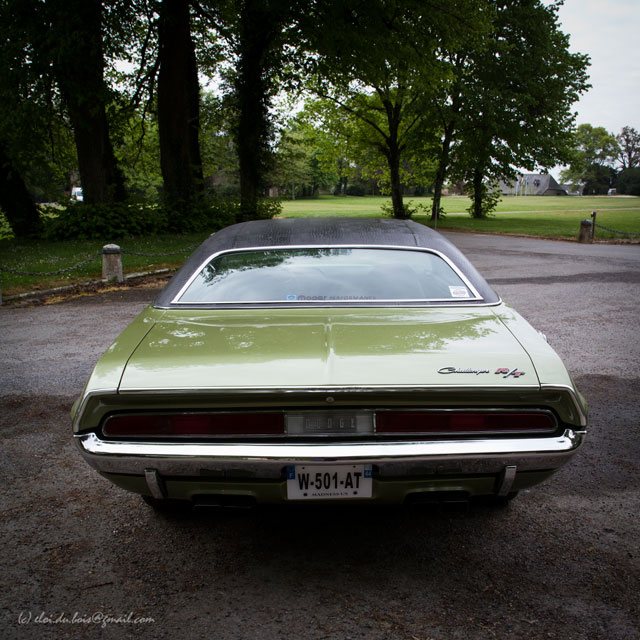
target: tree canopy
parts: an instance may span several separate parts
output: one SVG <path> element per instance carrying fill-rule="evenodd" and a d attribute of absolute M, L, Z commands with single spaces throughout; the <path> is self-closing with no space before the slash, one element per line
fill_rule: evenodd
<path fill-rule="evenodd" d="M 452 174 L 457 180 L 467 182 L 473 201 L 471 214 L 478 218 L 486 214 L 491 185 L 502 179 L 514 179 L 517 169 L 533 170 L 540 167 L 550 167 L 566 159 L 574 120 L 572 105 L 588 87 L 586 71 L 588 63 L 586 56 L 569 52 L 568 37 L 559 30 L 556 5 L 546 6 L 536 0 L 502 0 L 493 4 L 492 29 L 483 40 L 474 42 L 472 47 L 448 53 L 455 73 L 446 93 L 435 101 L 435 110 L 442 122 L 443 132 L 439 171 L 440 180 L 446 172 L 446 163 L 450 161 Z M 438 214 L 439 202 L 434 198 L 433 216 Z"/>
<path fill-rule="evenodd" d="M 481 39 L 490 26 L 483 9 L 485 2 L 472 0 L 434 1 L 427 7 L 412 0 L 354 2 L 330 2 L 320 5 L 313 17 L 315 23 L 333 25 L 328 33 L 313 32 L 312 45 L 312 92 L 343 110 L 354 122 L 353 133 L 358 139 L 358 145 L 374 148 L 387 164 L 384 171 L 394 216 L 401 218 L 410 215 L 403 203 L 401 174 L 403 161 L 409 156 L 422 155 L 425 164 L 431 160 L 424 152 L 426 140 L 433 142 L 439 133 L 429 108 L 430 100 L 442 85 L 451 81 L 451 66 L 441 51 L 468 46 L 473 39 Z"/>
<path fill-rule="evenodd" d="M 407 189 L 434 192 L 433 217 L 441 213 L 439 198 L 447 178 L 471 184 L 475 216 L 488 212 L 492 181 L 513 176 L 517 168 L 544 168 L 569 159 L 576 179 L 584 180 L 590 161 L 573 128 L 572 106 L 587 87 L 587 57 L 569 52 L 567 36 L 559 29 L 556 4 L 546 6 L 539 0 L 231 0 L 67 0 L 0 0 L 0 16 L 6 36 L 0 47 L 0 205 L 16 235 L 36 235 L 41 227 L 35 199 L 59 199 L 81 184 L 86 205 L 144 202 L 163 206 L 171 230 L 227 223 L 230 216 L 216 213 L 221 197 L 235 195 L 234 218 L 239 221 L 271 214 L 262 204 L 269 187 L 279 187 L 294 197 L 317 193 L 318 189 L 389 193 L 396 218 L 412 215 L 402 198 Z M 638 133 L 625 127 L 612 152 L 626 170 L 638 166 Z"/>
<path fill-rule="evenodd" d="M 640 166 L 640 133 L 633 127 L 626 126 L 622 128 L 621 133 L 616 136 L 617 150 L 617 158 L 622 170 L 632 169 Z"/>
<path fill-rule="evenodd" d="M 607 131 L 604 127 L 595 127 L 590 124 L 580 124 L 573 135 L 570 151 L 568 168 L 563 171 L 562 180 L 577 185 L 581 185 L 585 194 L 604 194 L 611 187 L 614 174 L 613 165 L 618 153 L 618 146 L 615 136 Z"/>

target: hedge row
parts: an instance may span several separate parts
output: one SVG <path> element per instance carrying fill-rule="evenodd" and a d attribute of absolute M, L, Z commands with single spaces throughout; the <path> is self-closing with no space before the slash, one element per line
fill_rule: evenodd
<path fill-rule="evenodd" d="M 91 205 L 80 203 L 71 203 L 61 206 L 42 208 L 42 238 L 49 240 L 92 239 L 119 238 L 133 236 L 147 236 L 170 232 L 187 232 L 214 231 L 237 221 L 240 213 L 240 203 L 238 198 L 217 198 L 204 201 L 190 208 L 187 215 L 167 210 L 155 205 L 133 204 L 124 203 Z M 279 200 L 259 200 L 257 218 L 270 218 L 282 212 Z M 5 219 L 3 237 L 9 237 L 9 230 Z"/>

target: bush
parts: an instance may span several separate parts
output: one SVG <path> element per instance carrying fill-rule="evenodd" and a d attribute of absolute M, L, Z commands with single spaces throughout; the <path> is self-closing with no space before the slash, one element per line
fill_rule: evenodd
<path fill-rule="evenodd" d="M 170 232 L 187 232 L 214 231 L 234 223 L 239 219 L 241 201 L 237 198 L 215 198 L 209 197 L 191 205 L 187 212 L 172 211 L 158 206 L 150 205 L 125 203 L 90 205 L 82 203 L 68 204 L 60 208 L 50 207 L 43 210 L 43 238 L 51 240 L 86 239 L 110 240 L 130 236 L 147 236 Z M 272 199 L 259 200 L 255 219 L 267 219 L 279 214 L 281 210 L 280 200 Z"/>
<path fill-rule="evenodd" d="M 471 180 L 466 186 L 465 191 L 471 200 L 471 204 L 467 210 L 471 217 L 476 218 L 486 218 L 491 215 L 496 210 L 497 206 L 501 199 L 501 192 L 493 186 L 491 188 L 483 182 L 480 187 L 481 210 L 478 216 L 475 210 L 475 192 L 473 183 Z"/>
<path fill-rule="evenodd" d="M 44 227 L 43 238 L 50 240 L 86 239 L 97 239 L 106 240 L 130 236 L 153 235 L 167 231 L 167 215 L 161 208 L 151 206 L 127 204 L 123 203 L 90 205 L 76 202 L 60 208 L 45 208 L 43 218 Z"/>
<path fill-rule="evenodd" d="M 0 240 L 5 239 L 12 238 L 14 237 L 13 232 L 4 214 L 0 210 Z"/>
<path fill-rule="evenodd" d="M 410 219 L 413 214 L 423 215 L 427 214 L 429 210 L 428 205 L 419 203 L 413 207 L 413 201 L 409 201 L 408 203 L 403 203 L 403 214 L 399 219 Z M 384 216 L 395 217 L 395 212 L 391 203 L 386 203 L 381 206 L 381 209 Z"/>
<path fill-rule="evenodd" d="M 270 219 L 281 214 L 282 210 L 282 205 L 280 200 L 275 198 L 266 198 L 258 201 L 257 219 Z"/>
<path fill-rule="evenodd" d="M 239 185 L 235 184 L 221 184 L 215 186 L 210 189 L 211 194 L 215 197 L 220 198 L 234 198 L 239 197 L 240 193 L 240 189 Z"/>
<path fill-rule="evenodd" d="M 181 210 L 165 208 L 167 219 L 166 230 L 170 232 L 183 233 L 206 231 L 215 231 L 234 222 L 233 199 L 202 198 Z"/>
<path fill-rule="evenodd" d="M 345 194 L 349 196 L 365 196 L 366 192 L 365 186 L 361 184 L 352 184 L 347 187 Z"/>

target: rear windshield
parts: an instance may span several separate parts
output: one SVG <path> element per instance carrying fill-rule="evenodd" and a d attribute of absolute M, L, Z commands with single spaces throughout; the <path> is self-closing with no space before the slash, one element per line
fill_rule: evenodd
<path fill-rule="evenodd" d="M 174 302 L 181 304 L 254 303 L 304 303 L 390 301 L 428 301 L 478 299 L 477 294 L 450 264 L 438 255 L 427 251 L 379 248 L 317 248 L 304 248 L 253 250 L 224 253 L 212 258 L 189 282 Z"/>

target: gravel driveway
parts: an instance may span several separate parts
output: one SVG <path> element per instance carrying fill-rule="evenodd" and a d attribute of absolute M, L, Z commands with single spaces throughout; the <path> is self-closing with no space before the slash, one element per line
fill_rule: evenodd
<path fill-rule="evenodd" d="M 247 511 L 199 511 L 187 516 L 158 516 L 135 496 L 121 491 L 89 468 L 72 447 L 68 411 L 98 357 L 158 290 L 152 287 L 110 292 L 32 308 L 0 307 L 0 550 L 0 638 L 114 638 L 307 639 L 334 638 L 446 640 L 518 639 L 640 639 L 640 473 L 640 372 L 640 246 L 585 245 L 449 233 L 500 294 L 543 332 L 565 361 L 590 405 L 590 436 L 578 456 L 547 483 L 521 494 L 508 508 L 467 507 L 359 509 L 263 508 Z"/>

